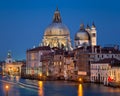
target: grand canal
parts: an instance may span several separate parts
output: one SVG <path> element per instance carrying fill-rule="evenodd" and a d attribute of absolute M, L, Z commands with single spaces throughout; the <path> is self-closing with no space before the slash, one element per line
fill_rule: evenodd
<path fill-rule="evenodd" d="M 6 91 L 5 86 L 7 85 L 9 86 L 8 95 L 9 96 L 120 96 L 120 90 L 119 88 L 115 88 L 107 87 L 102 85 L 94 84 L 81 84 L 72 82 L 62 81 L 38 81 L 34 80 L 22 79 L 17 78 L 16 80 L 14 79 L 9 79 L 4 77 L 0 77 L 0 96 L 6 96 Z M 19 83 L 20 82 L 22 83 Z"/>

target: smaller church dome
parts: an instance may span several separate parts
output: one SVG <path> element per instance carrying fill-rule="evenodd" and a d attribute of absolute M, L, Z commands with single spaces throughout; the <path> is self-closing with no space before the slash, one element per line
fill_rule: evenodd
<path fill-rule="evenodd" d="M 75 34 L 75 40 L 90 40 L 90 36 L 88 32 L 85 30 L 84 25 L 85 24 L 81 24 L 80 27 L 79 31 Z"/>

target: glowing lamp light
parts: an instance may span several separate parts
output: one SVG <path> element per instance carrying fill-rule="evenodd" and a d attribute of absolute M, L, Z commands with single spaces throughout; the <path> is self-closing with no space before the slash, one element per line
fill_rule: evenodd
<path fill-rule="evenodd" d="M 4 87 L 7 89 L 9 89 L 9 86 L 7 85 Z"/>
<path fill-rule="evenodd" d="M 42 75 L 42 73 L 40 73 L 40 78 Z"/>
<path fill-rule="evenodd" d="M 82 78 L 79 78 L 78 81 L 81 82 L 82 82 Z"/>

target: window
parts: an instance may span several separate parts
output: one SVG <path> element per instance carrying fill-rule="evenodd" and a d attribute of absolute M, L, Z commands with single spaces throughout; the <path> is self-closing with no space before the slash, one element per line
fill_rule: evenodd
<path fill-rule="evenodd" d="M 98 57 L 99 59 L 99 55 L 97 55 Z"/>
<path fill-rule="evenodd" d="M 113 59 L 113 54 L 112 57 Z"/>
<path fill-rule="evenodd" d="M 94 37 L 97 35 L 94 33 L 91 35 Z"/>
<path fill-rule="evenodd" d="M 31 60 L 35 60 L 35 54 L 33 53 L 31 53 Z"/>
<path fill-rule="evenodd" d="M 102 59 L 104 57 L 102 54 Z"/>
<path fill-rule="evenodd" d="M 61 60 L 61 55 L 60 58 Z"/>

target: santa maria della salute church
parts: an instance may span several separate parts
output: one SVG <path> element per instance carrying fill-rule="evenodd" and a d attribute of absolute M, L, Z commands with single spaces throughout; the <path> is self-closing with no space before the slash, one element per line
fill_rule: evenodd
<path fill-rule="evenodd" d="M 87 79 L 90 73 L 89 67 L 90 69 L 89 62 L 89 54 L 86 54 L 87 50 L 85 49 L 89 49 L 93 51 L 97 44 L 96 28 L 93 22 L 91 29 L 87 24 L 86 28 L 85 28 L 84 24 L 81 24 L 79 29 L 78 27 L 78 32 L 75 33 L 74 40 L 74 46 L 72 46 L 70 36 L 70 32 L 66 25 L 63 24 L 61 16 L 59 10 L 58 11 L 58 7 L 54 13 L 54 14 L 52 22 L 45 30 L 43 38 L 41 44 L 40 42 L 40 46 L 27 50 L 26 55 L 26 74 L 38 76 L 39 75 L 48 78 L 45 76 L 51 76 L 55 79 L 60 77 L 69 78 L 74 78 L 75 74 L 77 73 L 79 74 L 77 78 L 79 78 L 79 76 L 83 76 Z M 83 54 L 80 53 L 79 52 L 83 52 Z M 76 28 L 75 30 L 77 30 Z M 85 51 L 85 55 L 84 53 Z M 79 55 L 77 54 L 79 53 Z"/>
<path fill-rule="evenodd" d="M 69 30 L 66 25 L 65 26 L 62 22 L 62 20 L 59 10 L 58 11 L 58 7 L 54 13 L 53 20 L 51 24 L 47 27 L 44 33 L 44 35 L 41 45 L 44 46 L 50 46 L 51 48 L 56 47 L 60 48 L 61 50 L 61 48 L 65 50 L 73 50 L 73 48 L 78 48 L 84 46 L 96 46 L 97 40 L 96 42 L 97 38 L 96 33 L 96 28 L 93 22 L 91 29 L 88 24 L 86 28 L 85 29 L 84 24 L 81 24 L 79 29 L 77 33 L 75 34 L 74 41 L 74 46 L 72 49 L 71 43 L 70 34 Z"/>

